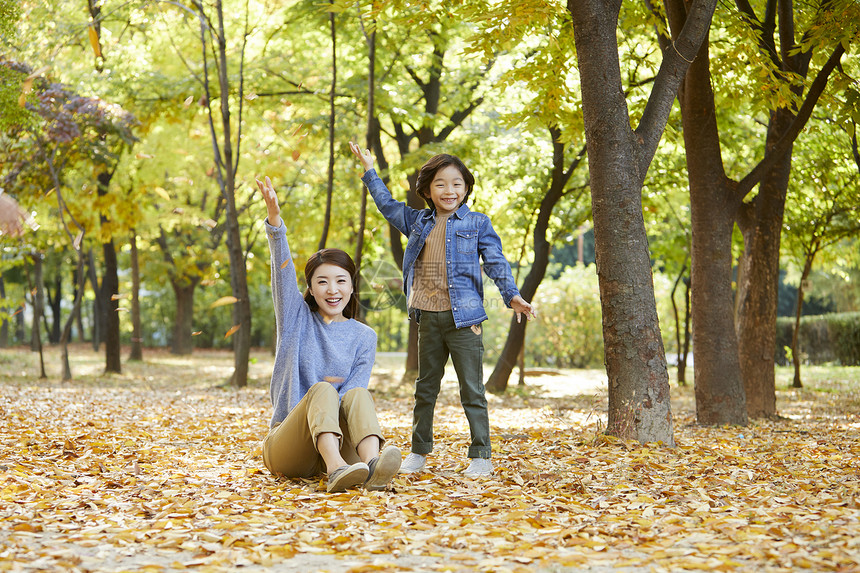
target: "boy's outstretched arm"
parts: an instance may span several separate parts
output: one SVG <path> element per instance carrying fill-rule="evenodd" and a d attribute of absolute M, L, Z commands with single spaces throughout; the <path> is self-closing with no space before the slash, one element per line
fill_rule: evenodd
<path fill-rule="evenodd" d="M 521 295 L 516 295 L 511 299 L 510 304 L 512 308 L 515 312 L 517 317 L 517 323 L 521 322 L 521 315 L 525 315 L 527 321 L 530 321 L 536 317 L 536 311 L 532 304 L 528 303 Z"/>
<path fill-rule="evenodd" d="M 350 148 L 353 153 L 359 160 L 362 166 L 366 172 L 373 168 L 373 158 L 371 154 L 369 149 L 362 151 L 360 147 L 354 142 L 350 141 L 349 144 Z"/>

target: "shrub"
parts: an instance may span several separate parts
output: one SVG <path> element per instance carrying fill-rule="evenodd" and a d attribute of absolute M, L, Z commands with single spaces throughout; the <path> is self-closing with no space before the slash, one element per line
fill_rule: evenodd
<path fill-rule="evenodd" d="M 801 317 L 799 339 L 799 350 L 804 362 L 812 364 L 835 362 L 843 366 L 860 365 L 860 311 L 851 313 L 834 313 L 815 316 Z M 775 359 L 778 364 L 786 365 L 790 362 L 786 352 L 786 347 L 790 348 L 795 318 L 782 317 L 777 320 L 776 354 Z"/>
<path fill-rule="evenodd" d="M 539 288 L 534 301 L 539 316 L 529 324 L 526 333 L 525 357 L 527 365 L 532 366 L 560 368 L 590 368 L 603 366 L 603 348 L 600 301 L 597 277 L 593 266 L 587 267 L 578 265 L 565 268 L 557 279 L 545 278 Z M 486 351 L 485 360 L 490 364 L 496 360 L 503 347 L 511 322 L 511 311 L 494 302 L 501 299 L 494 288 L 488 287 L 484 289 L 489 319 L 485 325 L 484 343 Z"/>

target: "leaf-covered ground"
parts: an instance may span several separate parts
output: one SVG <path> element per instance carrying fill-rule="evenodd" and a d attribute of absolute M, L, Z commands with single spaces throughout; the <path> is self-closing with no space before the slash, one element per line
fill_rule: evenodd
<path fill-rule="evenodd" d="M 601 437 L 607 403 L 601 373 L 577 372 L 526 377 L 527 386 L 490 400 L 496 476 L 486 481 L 463 478 L 467 432 L 452 373 L 446 380 L 437 413 L 437 446 L 423 475 L 396 477 L 391 491 L 326 494 L 323 480 L 276 480 L 263 467 L 259 446 L 270 412 L 266 384 L 272 357 L 255 353 L 250 388 L 238 391 L 220 385 L 231 370 L 231 355 L 199 352 L 191 359 L 149 351 L 143 364 L 126 364 L 123 375 L 102 376 L 103 358 L 84 347 L 74 348 L 75 383 L 60 383 L 57 352 L 48 353 L 49 380 L 36 381 L 37 357 L 24 350 L 0 350 L 0 571 L 577 571 L 777 570 L 859 571 L 860 550 L 860 369 L 810 369 L 813 389 L 789 390 L 781 383 L 777 401 L 784 420 L 752 423 L 748 428 L 696 426 L 691 389 L 672 386 L 677 448 L 645 447 Z M 411 389 L 397 384 L 401 372 L 380 360 L 373 386 L 382 423 L 394 443 L 407 451 L 411 420 Z"/>

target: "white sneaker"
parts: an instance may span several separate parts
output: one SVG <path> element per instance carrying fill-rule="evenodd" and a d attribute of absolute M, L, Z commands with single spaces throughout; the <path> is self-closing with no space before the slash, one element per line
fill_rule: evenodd
<path fill-rule="evenodd" d="M 463 476 L 471 478 L 482 477 L 487 477 L 492 476 L 493 470 L 493 466 L 491 460 L 486 458 L 471 458 L 469 467 L 465 471 Z"/>
<path fill-rule="evenodd" d="M 399 469 L 399 473 L 405 474 L 418 472 L 425 467 L 426 457 L 427 456 L 414 453 L 409 453 L 404 460 Z"/>

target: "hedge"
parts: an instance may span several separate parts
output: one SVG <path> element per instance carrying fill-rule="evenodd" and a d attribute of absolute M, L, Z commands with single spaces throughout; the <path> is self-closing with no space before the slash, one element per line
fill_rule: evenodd
<path fill-rule="evenodd" d="M 804 363 L 817 364 L 833 362 L 845 366 L 860 365 L 860 311 L 850 313 L 836 313 L 814 316 L 801 317 L 799 347 Z M 776 362 L 786 366 L 790 361 L 786 352 L 786 347 L 790 348 L 795 319 L 791 317 L 782 317 L 777 319 L 776 353 Z"/>

